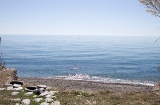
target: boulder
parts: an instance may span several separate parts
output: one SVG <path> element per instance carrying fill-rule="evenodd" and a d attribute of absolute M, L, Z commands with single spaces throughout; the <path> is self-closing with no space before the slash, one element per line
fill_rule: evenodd
<path fill-rule="evenodd" d="M 20 84 L 13 84 L 14 89 L 15 88 L 22 87 Z"/>
<path fill-rule="evenodd" d="M 5 89 L 7 90 L 14 90 L 13 86 L 10 86 Z"/>
<path fill-rule="evenodd" d="M 23 90 L 23 87 L 17 87 L 19 88 L 14 88 L 14 90 Z"/>
<path fill-rule="evenodd" d="M 11 82 L 9 81 L 16 80 L 18 79 L 17 74 L 17 70 L 13 68 L 5 68 L 1 71 L 0 72 L 0 86 L 5 86 L 3 85 L 8 84 Z"/>

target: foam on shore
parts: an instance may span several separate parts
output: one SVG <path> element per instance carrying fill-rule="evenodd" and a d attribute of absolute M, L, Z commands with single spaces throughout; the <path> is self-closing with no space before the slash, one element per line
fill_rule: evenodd
<path fill-rule="evenodd" d="M 156 83 L 152 81 L 145 81 L 131 80 L 118 79 L 114 78 L 108 78 L 93 76 L 81 74 L 78 74 L 74 75 L 61 76 L 47 77 L 50 78 L 58 79 L 71 80 L 77 80 L 90 81 L 95 82 L 110 83 L 114 83 L 129 84 L 142 85 L 151 86 L 155 86 Z"/>

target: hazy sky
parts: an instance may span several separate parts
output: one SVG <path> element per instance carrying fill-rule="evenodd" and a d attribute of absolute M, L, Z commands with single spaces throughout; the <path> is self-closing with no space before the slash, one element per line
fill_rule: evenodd
<path fill-rule="evenodd" d="M 135 36 L 140 35 L 146 36 L 150 35 L 155 36 L 160 35 L 160 23 L 159 18 L 157 18 L 148 13 L 145 12 L 145 7 L 139 3 L 139 0 L 0 0 L 0 34 L 24 34 L 47 35 L 122 35 Z"/>

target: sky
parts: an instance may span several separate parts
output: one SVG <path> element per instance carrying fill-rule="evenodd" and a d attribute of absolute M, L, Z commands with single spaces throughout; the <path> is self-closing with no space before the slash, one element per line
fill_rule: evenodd
<path fill-rule="evenodd" d="M 160 36 L 160 23 L 159 19 L 152 15 L 146 12 L 146 8 L 141 4 L 140 4 L 139 0 L 0 0 L 0 34 L 25 35 L 97 35 L 120 36 Z"/>

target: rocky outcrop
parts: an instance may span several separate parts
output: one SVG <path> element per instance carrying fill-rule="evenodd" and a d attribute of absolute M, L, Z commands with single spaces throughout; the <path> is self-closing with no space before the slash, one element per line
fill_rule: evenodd
<path fill-rule="evenodd" d="M 17 73 L 17 70 L 13 68 L 7 68 L 0 66 L 0 86 L 5 86 L 3 85 L 8 84 L 11 82 L 9 81 L 16 80 L 18 79 Z"/>

